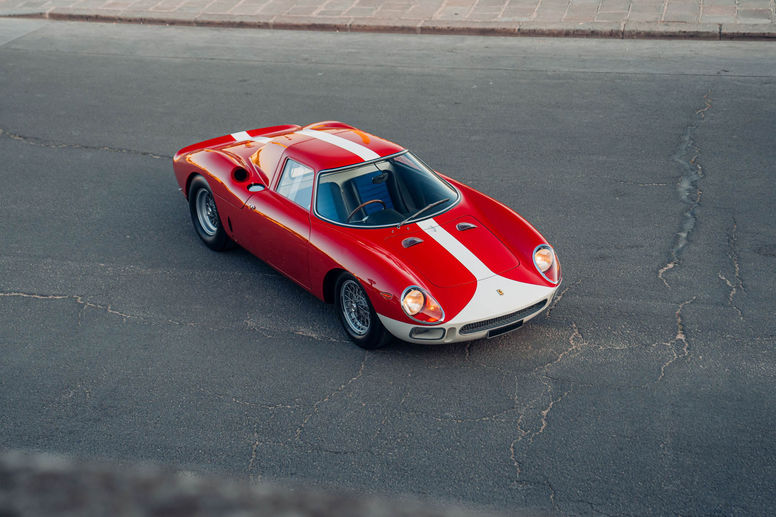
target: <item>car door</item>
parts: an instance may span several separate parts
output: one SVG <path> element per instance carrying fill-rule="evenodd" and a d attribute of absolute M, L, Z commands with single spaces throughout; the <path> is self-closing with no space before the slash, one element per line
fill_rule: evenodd
<path fill-rule="evenodd" d="M 244 209 L 248 211 L 245 218 L 240 243 L 247 249 L 306 288 L 310 288 L 309 268 L 310 210 L 314 174 L 313 169 L 291 159 L 286 159 L 275 187 L 258 192 L 249 198 Z"/>

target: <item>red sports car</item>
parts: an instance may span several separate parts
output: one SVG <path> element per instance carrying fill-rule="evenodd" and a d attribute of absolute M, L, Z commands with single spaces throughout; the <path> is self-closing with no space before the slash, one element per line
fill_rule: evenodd
<path fill-rule="evenodd" d="M 376 348 L 390 341 L 391 335 L 405 341 L 430 344 L 463 341 L 496 336 L 520 327 L 547 307 L 561 282 L 561 269 L 552 247 L 527 221 L 506 206 L 473 189 L 434 171 L 401 146 L 339 122 L 328 121 L 305 126 L 283 125 L 235 133 L 184 147 L 174 157 L 175 176 L 188 201 L 193 224 L 202 241 L 213 250 L 223 250 L 236 242 L 321 299 L 334 305 L 349 339 L 364 348 Z"/>

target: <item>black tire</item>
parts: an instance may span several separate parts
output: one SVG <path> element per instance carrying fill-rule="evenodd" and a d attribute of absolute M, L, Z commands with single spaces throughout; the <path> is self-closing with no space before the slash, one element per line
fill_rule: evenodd
<path fill-rule="evenodd" d="M 385 346 L 392 338 L 380 321 L 362 286 L 354 276 L 348 273 L 344 273 L 338 278 L 335 289 L 335 305 L 339 319 L 348 337 L 357 345 L 365 349 L 375 349 Z"/>
<path fill-rule="evenodd" d="M 233 242 L 226 233 L 217 210 L 213 194 L 206 180 L 201 176 L 197 176 L 191 182 L 189 189 L 188 196 L 191 218 L 196 232 L 204 243 L 213 250 L 222 251 L 232 247 Z"/>

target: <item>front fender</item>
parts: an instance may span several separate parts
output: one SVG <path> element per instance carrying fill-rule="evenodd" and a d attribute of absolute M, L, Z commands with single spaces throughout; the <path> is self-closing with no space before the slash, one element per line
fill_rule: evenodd
<path fill-rule="evenodd" d="M 471 212 L 475 214 L 488 228 L 519 260 L 521 267 L 509 274 L 503 275 L 509 277 L 517 275 L 514 279 L 539 285 L 554 286 L 560 284 L 561 278 L 560 265 L 558 261 L 558 283 L 554 284 L 545 280 L 534 266 L 533 252 L 536 247 L 542 244 L 549 244 L 542 234 L 538 231 L 526 220 L 512 209 L 484 194 L 454 180 L 450 180 L 456 187 L 460 189 Z"/>
<path fill-rule="evenodd" d="M 402 321 L 410 321 L 401 308 L 399 299 L 404 289 L 410 285 L 417 285 L 432 293 L 430 287 L 404 263 L 371 240 L 367 241 L 354 238 L 354 234 L 343 231 L 337 227 L 313 217 L 310 240 L 311 249 L 310 266 L 313 294 L 325 300 L 324 281 L 330 271 L 338 269 L 344 270 L 354 275 L 360 281 L 376 311 L 380 314 Z M 373 232 L 391 232 L 385 229 L 367 230 Z"/>

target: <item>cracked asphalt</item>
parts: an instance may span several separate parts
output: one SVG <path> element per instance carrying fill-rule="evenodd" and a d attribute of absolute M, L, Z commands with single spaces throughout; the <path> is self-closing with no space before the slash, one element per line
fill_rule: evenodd
<path fill-rule="evenodd" d="M 573 515 L 768 514 L 776 503 L 773 481 L 776 477 L 776 242 L 775 207 L 776 54 L 772 43 L 568 40 L 318 33 L 96 24 L 0 19 L 0 157 L 0 351 L 0 447 L 39 450 L 125 462 L 152 461 L 187 470 L 389 494 L 406 494 L 503 511 Z M 241 249 L 217 255 L 198 243 L 168 158 L 183 145 L 230 132 L 279 123 L 302 123 L 336 118 L 406 145 L 432 165 L 517 209 L 554 243 L 564 267 L 564 283 L 550 310 L 518 331 L 489 341 L 433 348 L 398 343 L 368 353 L 348 343 L 332 310 Z"/>

